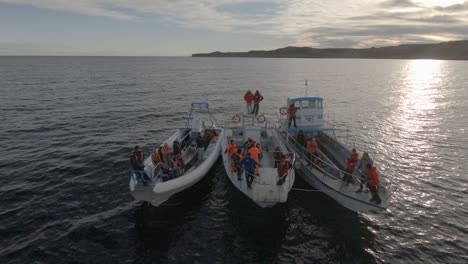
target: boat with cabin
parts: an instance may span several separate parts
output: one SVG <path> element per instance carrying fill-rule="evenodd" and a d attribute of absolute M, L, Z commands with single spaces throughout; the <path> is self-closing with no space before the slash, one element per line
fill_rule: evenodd
<path fill-rule="evenodd" d="M 190 110 L 184 127 L 179 129 L 171 136 L 160 145 L 153 150 L 150 156 L 144 159 L 144 170 L 138 170 L 132 169 L 129 182 L 131 194 L 138 201 L 145 201 L 150 203 L 154 206 L 159 206 L 175 194 L 180 192 L 190 187 L 199 181 L 205 176 L 215 163 L 219 157 L 221 146 L 221 140 L 224 136 L 222 127 L 217 124 L 215 119 L 210 111 L 208 101 L 201 102 L 192 102 Z M 174 146 L 176 140 L 180 145 L 180 151 L 174 153 L 170 146 Z M 197 140 L 199 136 L 203 137 Z"/>
<path fill-rule="evenodd" d="M 393 191 L 392 180 L 380 171 L 378 173 L 380 180 L 377 191 L 381 200 L 380 203 L 374 201 L 370 201 L 372 197 L 371 193 L 366 191 L 365 182 L 367 179 L 366 172 L 359 168 L 350 173 L 346 172 L 347 166 L 347 159 L 351 154 L 350 148 L 344 145 L 336 136 L 334 127 L 324 125 L 329 123 L 324 121 L 323 104 L 323 98 L 319 97 L 298 97 L 298 98 L 287 98 L 287 107 L 281 107 L 277 131 L 291 152 L 296 153 L 296 167 L 300 173 L 300 176 L 308 183 L 333 199 L 343 206 L 353 211 L 357 212 L 386 209 Z M 296 108 L 296 121 L 297 127 L 289 126 L 288 117 L 289 108 L 293 104 Z M 310 140 L 311 144 L 316 144 L 317 148 L 315 152 L 311 153 L 303 140 L 298 140 L 298 133 L 303 133 L 306 140 Z M 361 186 L 361 182 L 365 184 L 363 191 L 358 191 Z M 366 162 L 373 163 L 372 158 Z M 365 161 L 357 160 L 360 164 Z"/>
<path fill-rule="evenodd" d="M 223 164 L 227 175 L 232 184 L 241 192 L 262 208 L 271 207 L 277 204 L 286 202 L 288 198 L 288 194 L 292 187 L 295 179 L 295 172 L 293 166 L 296 157 L 290 153 L 271 123 L 266 120 L 265 116 L 261 115 L 257 117 L 253 115 L 235 114 L 231 120 L 224 125 L 225 130 L 222 139 L 222 152 Z M 247 155 L 249 141 L 259 143 L 261 147 L 261 154 L 258 161 L 260 166 L 253 177 L 253 182 L 249 186 L 247 178 L 249 176 L 247 171 L 242 168 L 242 162 L 235 164 L 233 158 L 228 150 L 230 143 L 236 144 L 236 149 L 242 148 L 241 154 L 244 159 Z M 279 161 L 275 152 L 276 148 L 276 154 L 283 154 L 283 159 Z M 238 175 L 237 170 L 241 173 Z M 282 167 L 283 163 L 286 167 Z M 284 170 L 276 168 L 284 168 Z"/>

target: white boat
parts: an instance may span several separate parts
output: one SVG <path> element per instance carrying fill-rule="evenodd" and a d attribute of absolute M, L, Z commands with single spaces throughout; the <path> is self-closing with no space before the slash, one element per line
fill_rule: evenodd
<path fill-rule="evenodd" d="M 130 190 L 132 194 L 137 201 L 146 201 L 157 207 L 172 196 L 190 187 L 202 179 L 216 162 L 219 157 L 221 146 L 221 140 L 224 130 L 218 126 L 209 109 L 209 104 L 206 102 L 192 102 L 188 118 L 185 127 L 178 130 L 158 147 L 162 147 L 167 143 L 170 147 L 176 139 L 180 142 L 187 140 L 185 145 L 182 149 L 180 156 L 183 163 L 184 174 L 175 178 L 169 178 L 173 170 L 166 160 L 155 164 L 153 160 L 154 151 L 149 157 L 144 160 L 144 171 L 138 171 L 132 170 L 130 180 Z M 203 133 L 206 139 L 211 132 L 215 132 L 217 136 L 205 144 L 204 148 L 197 148 L 195 140 L 199 132 Z M 202 120 L 198 116 L 194 116 L 197 112 L 208 114 L 209 120 Z M 169 168 L 169 176 L 164 174 L 162 167 Z"/>
<path fill-rule="evenodd" d="M 371 193 L 366 191 L 358 192 L 361 181 L 361 176 L 366 174 L 358 169 L 356 169 L 351 176 L 352 180 L 350 184 L 342 180 L 345 174 L 346 160 L 351 155 L 351 150 L 334 137 L 334 129 L 325 127 L 323 115 L 323 98 L 317 97 L 300 97 L 287 100 L 287 106 L 294 104 L 297 108 L 296 116 L 297 128 L 288 128 L 287 108 L 283 106 L 280 110 L 281 115 L 278 128 L 278 132 L 290 150 L 296 154 L 297 164 L 296 168 L 301 172 L 300 174 L 303 179 L 311 185 L 336 201 L 343 206 L 353 211 L 357 212 L 387 209 L 393 190 L 392 181 L 383 173 L 379 171 L 380 184 L 377 190 L 381 200 L 380 204 L 371 200 Z M 307 149 L 296 141 L 297 135 L 301 130 L 307 138 L 314 135 L 318 145 L 317 156 L 314 161 L 309 159 Z M 367 188 L 364 186 L 363 191 Z"/>
<path fill-rule="evenodd" d="M 232 184 L 245 195 L 261 207 L 271 207 L 278 203 L 283 203 L 287 201 L 288 194 L 292 187 L 294 182 L 295 176 L 293 165 L 295 161 L 294 155 L 290 155 L 290 169 L 283 175 L 278 175 L 278 171 L 275 167 L 275 163 L 273 151 L 278 146 L 282 154 L 289 154 L 285 144 L 281 141 L 274 128 L 268 123 L 263 115 L 258 117 L 251 115 L 236 114 L 233 118 L 233 123 L 225 124 L 224 136 L 222 139 L 222 150 L 223 164 L 227 175 Z M 254 177 L 254 181 L 250 187 L 247 184 L 246 175 L 244 170 L 239 181 L 237 172 L 231 171 L 231 159 L 226 151 L 229 142 L 233 139 L 237 146 L 242 147 L 249 137 L 256 142 L 261 144 L 262 152 L 262 157 L 259 161 L 261 166 L 259 169 L 259 175 Z M 245 157 L 246 151 L 244 148 L 243 155 Z"/>

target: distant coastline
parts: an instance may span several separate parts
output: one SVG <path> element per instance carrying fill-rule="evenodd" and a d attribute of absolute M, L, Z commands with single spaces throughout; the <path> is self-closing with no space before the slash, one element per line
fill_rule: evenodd
<path fill-rule="evenodd" d="M 395 46 L 364 48 L 365 49 L 343 48 L 325 48 L 321 49 L 306 47 L 293 47 L 291 46 L 274 50 L 254 50 L 246 52 L 222 52 L 202 53 L 192 54 L 192 57 L 246 57 L 269 58 L 358 58 L 381 59 L 432 59 L 455 60 L 468 60 L 468 40 L 463 40 L 459 41 L 453 41 L 434 44 L 406 44 Z"/>

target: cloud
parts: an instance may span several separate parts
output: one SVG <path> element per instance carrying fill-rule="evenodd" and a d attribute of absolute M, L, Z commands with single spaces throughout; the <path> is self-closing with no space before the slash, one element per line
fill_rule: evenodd
<path fill-rule="evenodd" d="M 419 7 L 419 5 L 409 0 L 388 0 L 378 4 L 378 6 L 385 8 L 408 8 Z"/>
<path fill-rule="evenodd" d="M 75 13 L 90 16 L 100 16 L 113 19 L 132 20 L 143 18 L 148 15 L 157 15 L 172 23 L 183 27 L 200 29 L 212 31 L 261 34 L 283 38 L 295 38 L 295 45 L 322 47 L 360 47 L 364 45 L 397 44 L 415 42 L 431 42 L 443 40 L 468 39 L 468 31 L 463 28 L 468 28 L 468 6 L 467 2 L 447 6 L 429 5 L 417 0 L 332 0 L 326 1 L 312 0 L 170 0 L 53 0 L 0 0 L 0 2 Z"/>

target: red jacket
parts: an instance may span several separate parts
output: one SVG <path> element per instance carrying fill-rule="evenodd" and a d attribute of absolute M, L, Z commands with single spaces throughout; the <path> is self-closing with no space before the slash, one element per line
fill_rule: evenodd
<path fill-rule="evenodd" d="M 258 103 L 264 99 L 264 98 L 259 92 L 258 94 L 256 93 L 253 97 L 254 104 L 260 104 Z"/>
<path fill-rule="evenodd" d="M 378 186 L 380 182 L 376 167 L 374 166 L 372 166 L 367 173 L 368 179 L 369 184 L 372 186 Z"/>
<path fill-rule="evenodd" d="M 289 112 L 289 114 L 291 118 L 296 117 L 297 107 L 293 106 L 290 106 L 288 110 Z"/>
<path fill-rule="evenodd" d="M 244 96 L 244 100 L 248 103 L 252 103 L 254 98 L 254 96 L 249 90 Z"/>

